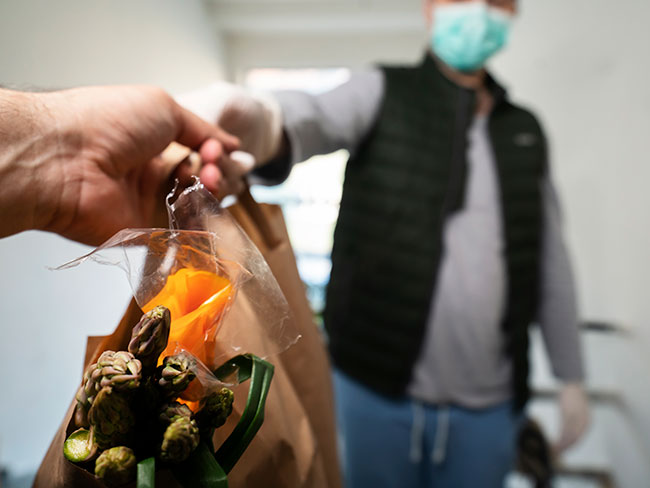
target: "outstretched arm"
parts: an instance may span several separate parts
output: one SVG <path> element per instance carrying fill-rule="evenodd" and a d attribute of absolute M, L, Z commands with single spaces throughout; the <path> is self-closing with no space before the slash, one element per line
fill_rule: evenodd
<path fill-rule="evenodd" d="M 575 286 L 569 256 L 563 239 L 558 198 L 550 180 L 545 180 L 543 189 L 545 202 L 544 235 L 542 254 L 541 285 L 541 300 L 539 314 L 539 320 L 542 333 L 554 374 L 563 384 L 558 398 L 562 423 L 562 429 L 555 447 L 556 451 L 561 451 L 573 445 L 585 432 L 589 423 L 589 411 L 587 397 L 583 386 L 584 376 L 583 358 L 579 338 L 579 322 Z"/>
<path fill-rule="evenodd" d="M 0 89 L 0 181 L 4 189 L 0 194 L 0 237 L 31 229 L 52 231 L 79 242 L 97 245 L 122 228 L 149 226 L 160 192 L 176 168 L 169 167 L 158 156 L 172 140 L 199 150 L 207 163 L 217 164 L 224 154 L 237 148 L 239 143 L 237 139 L 179 106 L 169 95 L 160 88 L 144 86 L 120 86 L 116 87 L 88 87 L 48 93 L 26 93 Z M 178 176 L 187 177 L 180 168 Z"/>

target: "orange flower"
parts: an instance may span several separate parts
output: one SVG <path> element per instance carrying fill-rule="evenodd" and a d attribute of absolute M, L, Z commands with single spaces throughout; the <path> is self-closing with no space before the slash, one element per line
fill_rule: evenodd
<path fill-rule="evenodd" d="M 162 290 L 142 308 L 145 313 L 159 305 L 163 305 L 170 310 L 172 320 L 168 346 L 160 357 L 160 363 L 164 357 L 174 353 L 177 346 L 181 347 L 194 355 L 210 367 L 215 366 L 210 364 L 214 351 L 209 350 L 214 347 L 214 340 L 221 317 L 234 294 L 233 286 L 228 279 L 224 277 L 211 272 L 184 268 L 169 276 Z"/>

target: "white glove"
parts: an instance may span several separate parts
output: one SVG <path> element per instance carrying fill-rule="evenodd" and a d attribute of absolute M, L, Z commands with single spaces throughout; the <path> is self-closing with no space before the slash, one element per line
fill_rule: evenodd
<path fill-rule="evenodd" d="M 276 157 L 282 143 L 282 113 L 278 102 L 270 95 L 245 89 L 236 85 L 224 82 L 218 82 L 209 86 L 180 96 L 176 99 L 179 104 L 198 115 L 209 122 L 219 125 L 223 129 L 239 138 L 241 142 L 241 150 L 252 154 L 256 161 L 256 165 L 261 165 Z"/>
<path fill-rule="evenodd" d="M 582 384 L 576 383 L 566 383 L 559 392 L 558 399 L 562 425 L 560 435 L 558 440 L 553 447 L 554 453 L 559 454 L 567 449 L 578 441 L 585 433 L 590 422 L 590 413 L 588 399 L 586 392 Z"/>

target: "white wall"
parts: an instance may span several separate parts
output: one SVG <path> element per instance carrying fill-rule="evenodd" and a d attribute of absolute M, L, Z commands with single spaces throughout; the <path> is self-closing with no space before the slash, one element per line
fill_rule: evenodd
<path fill-rule="evenodd" d="M 70 271 L 51 272 L 44 267 L 57 265 L 88 251 L 83 247 L 52 235 L 31 232 L 0 240 L 0 394 L 0 464 L 8 467 L 14 475 L 34 471 L 48 446 L 80 379 L 86 335 L 107 334 L 116 324 L 130 298 L 128 283 L 121 272 L 90 264 Z M 64 87 L 83 84 L 134 83 L 158 84 L 172 91 L 180 91 L 208 83 L 223 73 L 223 56 L 220 45 L 206 19 L 202 4 L 197 0 L 91 0 L 3 0 L 0 4 L 0 84 L 21 87 Z"/>
<path fill-rule="evenodd" d="M 89 2 L 78 0 L 3 0 L 0 4 L 0 83 L 41 87 L 60 87 L 89 84 L 134 83 L 154 83 L 175 92 L 208 83 L 223 73 L 223 53 L 200 0 L 140 0 L 136 1 L 116 0 L 96 0 Z"/>
<path fill-rule="evenodd" d="M 228 65 L 228 75 L 234 79 L 241 79 L 242 72 L 250 68 L 267 66 L 287 68 L 296 67 L 333 67 L 344 66 L 354 68 L 366 67 L 373 62 L 401 62 L 418 60 L 422 53 L 422 42 L 425 36 L 423 19 L 420 13 L 421 0 L 239 0 L 209 0 L 208 4 L 212 6 L 213 20 L 216 29 L 224 35 Z"/>

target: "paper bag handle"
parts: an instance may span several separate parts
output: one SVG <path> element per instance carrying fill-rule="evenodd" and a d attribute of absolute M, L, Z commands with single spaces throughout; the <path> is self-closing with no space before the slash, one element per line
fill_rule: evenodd
<path fill-rule="evenodd" d="M 246 186 L 243 192 L 237 198 L 241 206 L 257 229 L 267 248 L 272 249 L 282 242 L 282 237 L 270 224 L 269 220 L 262 207 L 255 200 L 250 192 L 249 184 L 246 181 Z"/>

